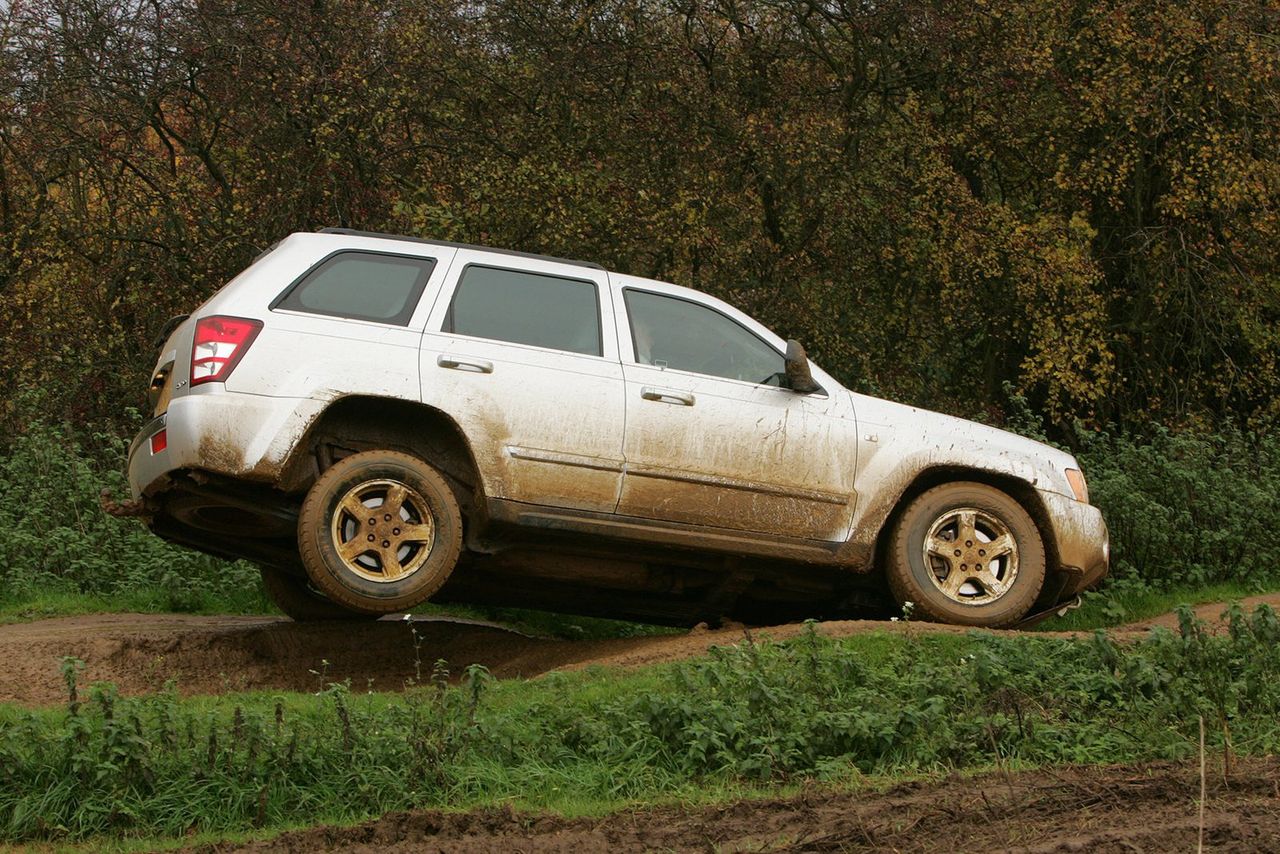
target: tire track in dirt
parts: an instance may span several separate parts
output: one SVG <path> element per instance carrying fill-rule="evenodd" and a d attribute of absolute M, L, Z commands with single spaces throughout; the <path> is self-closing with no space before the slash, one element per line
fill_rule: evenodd
<path fill-rule="evenodd" d="M 112 681 L 125 696 L 158 690 L 173 678 L 182 694 L 216 694 L 242 690 L 317 690 L 326 683 L 349 679 L 354 689 L 397 690 L 417 675 L 419 661 L 424 678 L 438 658 L 446 661 L 454 674 L 471 664 L 482 664 L 499 678 L 530 677 L 556 669 L 572 669 L 591 665 L 635 667 L 703 655 L 711 646 L 736 644 L 744 638 L 742 629 L 696 630 L 682 635 L 587 641 L 534 638 L 492 624 L 429 618 L 413 619 L 420 643 L 416 654 L 408 623 L 395 619 L 367 622 L 302 624 L 274 617 L 111 614 L 43 620 L 0 627 L 0 701 L 29 706 L 56 704 L 66 698 L 60 666 L 62 656 L 75 656 L 87 664 L 81 682 Z M 932 624 L 877 621 L 843 621 L 818 624 L 825 636 L 840 637 L 873 631 L 964 632 L 969 629 Z M 753 637 L 783 640 L 804 632 L 802 623 L 751 629 Z M 1171 614 L 1111 631 L 1117 636 L 1139 636 L 1153 624 L 1176 628 L 1176 618 Z M 1214 624 L 1225 605 L 1212 603 L 1196 609 L 1201 618 Z M 1280 609 L 1280 593 L 1243 600 L 1248 609 L 1263 601 Z"/>
<path fill-rule="evenodd" d="M 693 808 L 667 807 L 625 810 L 600 818 L 568 818 L 503 809 L 397 812 L 351 827 L 313 827 L 250 843 L 225 843 L 187 849 L 207 854 L 239 852 L 339 852 L 493 852 L 672 851 L 937 852 L 941 851 L 1078 852 L 1195 851 L 1200 834 L 1198 807 L 1200 783 L 1198 762 L 1113 766 L 1093 766 L 962 776 L 901 784 L 884 791 L 808 788 L 796 795 Z M 1204 823 L 1206 851 L 1274 852 L 1280 836 L 1280 758 L 1241 759 L 1231 779 L 1223 779 L 1218 762 L 1210 763 Z"/>

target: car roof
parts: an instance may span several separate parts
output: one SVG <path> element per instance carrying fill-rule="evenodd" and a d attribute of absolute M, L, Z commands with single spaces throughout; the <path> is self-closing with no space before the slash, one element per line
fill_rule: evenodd
<path fill-rule="evenodd" d="M 504 255 L 574 265 L 597 270 L 606 270 L 598 263 L 479 245 L 421 238 L 410 236 L 343 228 L 330 227 L 321 229 L 317 233 L 372 238 L 487 252 Z"/>

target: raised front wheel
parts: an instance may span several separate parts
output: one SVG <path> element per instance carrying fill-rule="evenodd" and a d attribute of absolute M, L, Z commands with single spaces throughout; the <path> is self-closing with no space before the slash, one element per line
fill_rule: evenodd
<path fill-rule="evenodd" d="M 912 602 L 914 616 L 947 623 L 988 627 L 1002 627 L 1014 624 L 1031 609 L 1045 581 L 1046 561 L 1043 540 L 1033 519 L 1017 501 L 994 487 L 972 482 L 955 482 L 930 489 L 909 503 L 894 529 L 886 568 L 889 584 L 899 604 Z"/>
<path fill-rule="evenodd" d="M 426 600 L 445 583 L 457 562 L 462 547 L 462 523 L 457 501 L 443 477 L 427 463 L 409 455 L 388 451 L 368 451 L 346 457 L 325 472 L 310 489 L 300 513 L 298 532 L 301 559 L 314 585 L 332 601 L 362 613 L 379 614 L 406 610 Z"/>

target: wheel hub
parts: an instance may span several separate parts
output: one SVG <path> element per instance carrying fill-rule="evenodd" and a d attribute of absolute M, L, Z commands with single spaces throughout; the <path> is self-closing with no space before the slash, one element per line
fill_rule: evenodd
<path fill-rule="evenodd" d="M 1018 546 L 1007 524 L 994 515 L 975 508 L 961 508 L 944 512 L 931 525 L 924 541 L 924 560 L 931 580 L 942 593 L 954 602 L 974 606 L 988 604 L 997 600 L 1007 593 L 1016 578 L 1018 569 Z"/>
<path fill-rule="evenodd" d="M 429 506 L 419 492 L 399 481 L 383 479 L 363 482 L 349 490 L 333 510 L 331 532 L 337 553 L 347 568 L 362 578 L 382 583 L 400 580 L 421 568 L 431 551 L 435 536 L 435 524 Z"/>

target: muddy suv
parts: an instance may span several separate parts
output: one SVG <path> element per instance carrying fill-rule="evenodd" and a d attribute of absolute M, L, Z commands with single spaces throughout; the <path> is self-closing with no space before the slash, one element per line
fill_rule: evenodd
<path fill-rule="evenodd" d="M 1075 460 L 1065 452 L 990 427 L 849 392 L 808 360 L 798 342 L 782 340 L 732 306 L 693 290 L 607 271 L 596 264 L 397 236 L 329 229 L 285 238 L 165 335 L 151 385 L 153 417 L 134 440 L 127 464 L 136 510 L 161 537 L 215 554 L 258 562 L 267 589 L 285 612 L 301 620 L 402 612 L 430 598 L 689 624 L 726 617 L 759 623 L 913 603 L 915 616 L 970 625 L 1009 626 L 1058 609 L 1108 571 L 1108 534 Z"/>

